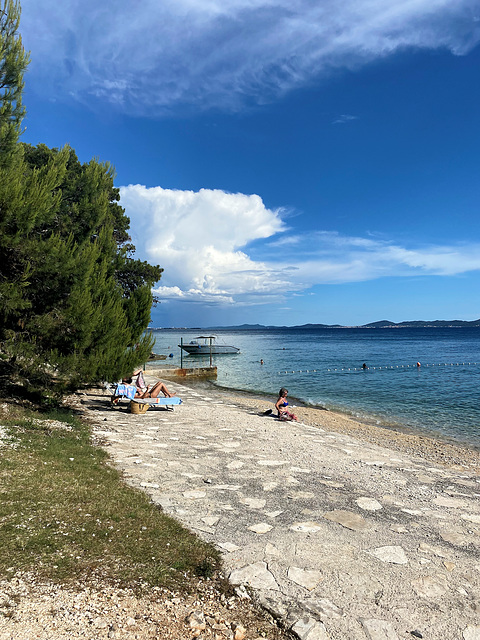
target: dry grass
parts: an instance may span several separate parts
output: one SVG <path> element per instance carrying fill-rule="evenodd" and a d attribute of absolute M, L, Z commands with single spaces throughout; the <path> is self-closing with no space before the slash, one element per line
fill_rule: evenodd
<path fill-rule="evenodd" d="M 171 589 L 187 590 L 191 575 L 212 575 L 219 563 L 219 553 L 211 546 L 206 544 L 152 504 L 146 495 L 127 486 L 118 472 L 109 465 L 107 453 L 91 444 L 89 428 L 67 411 L 57 411 L 42 415 L 4 404 L 0 414 L 4 433 L 0 445 L 0 575 L 7 576 L 13 571 L 31 571 L 50 580 L 69 581 L 84 580 L 90 576 L 107 580 L 123 586 L 161 586 Z"/>

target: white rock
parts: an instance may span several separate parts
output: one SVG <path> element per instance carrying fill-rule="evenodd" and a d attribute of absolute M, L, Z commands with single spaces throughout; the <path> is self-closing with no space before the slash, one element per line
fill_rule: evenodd
<path fill-rule="evenodd" d="M 335 522 L 348 529 L 356 531 L 363 531 L 371 529 L 371 525 L 359 515 L 355 513 L 343 510 L 336 510 L 322 514 L 323 517 L 331 521 Z"/>
<path fill-rule="evenodd" d="M 466 521 L 471 522 L 476 524 L 480 524 L 480 515 L 476 514 L 461 514 L 461 518 Z"/>
<path fill-rule="evenodd" d="M 270 543 L 267 543 L 267 544 L 264 551 L 265 551 L 265 554 L 269 555 L 280 556 L 280 552 L 275 546 Z"/>
<path fill-rule="evenodd" d="M 318 482 L 323 485 L 334 488 L 341 488 L 345 487 L 343 483 L 336 482 L 332 480 L 323 480 L 319 479 Z"/>
<path fill-rule="evenodd" d="M 270 525 L 266 523 L 258 523 L 248 527 L 248 530 L 252 531 L 258 534 L 264 534 L 270 531 L 273 527 Z"/>
<path fill-rule="evenodd" d="M 468 625 L 463 632 L 463 639 L 466 640 L 480 640 L 480 626 L 478 626 Z"/>
<path fill-rule="evenodd" d="M 419 551 L 429 553 L 431 553 L 439 557 L 443 558 L 447 558 L 449 556 L 443 550 L 437 547 L 422 542 L 419 546 Z"/>
<path fill-rule="evenodd" d="M 222 484 L 220 485 L 214 485 L 213 488 L 219 490 L 237 491 L 242 487 L 239 485 Z"/>
<path fill-rule="evenodd" d="M 470 541 L 468 537 L 462 534 L 455 532 L 451 532 L 446 531 L 440 532 L 440 536 L 441 536 L 443 540 L 457 546 L 464 546 L 468 545 Z"/>
<path fill-rule="evenodd" d="M 329 640 L 329 636 L 323 623 L 316 620 L 308 616 L 305 616 L 295 622 L 291 628 L 293 632 L 297 635 L 300 640 Z"/>
<path fill-rule="evenodd" d="M 311 591 L 319 584 L 323 577 L 321 572 L 316 570 L 308 570 L 296 567 L 289 567 L 287 573 L 288 578 L 293 582 Z"/>
<path fill-rule="evenodd" d="M 290 493 L 288 497 L 291 499 L 296 500 L 306 500 L 304 501 L 312 500 L 315 498 L 315 494 L 313 492 L 297 491 L 299 492 Z"/>
<path fill-rule="evenodd" d="M 279 590 L 279 587 L 272 573 L 267 568 L 266 562 L 258 562 L 235 570 L 230 573 L 229 578 L 230 582 L 234 585 L 247 584 L 256 589 L 264 589 Z"/>
<path fill-rule="evenodd" d="M 302 601 L 302 603 L 307 609 L 321 618 L 321 619 L 325 618 L 339 619 L 344 616 L 344 611 L 327 598 L 309 598 Z"/>
<path fill-rule="evenodd" d="M 263 499 L 253 498 L 242 498 L 240 501 L 241 503 L 246 505 L 248 508 L 255 509 L 262 509 L 265 505 L 267 500 Z"/>
<path fill-rule="evenodd" d="M 451 508 L 464 508 L 462 509 L 468 508 L 466 501 L 446 496 L 437 496 L 433 501 L 433 503 L 439 506 Z"/>
<path fill-rule="evenodd" d="M 395 525 L 395 524 L 390 526 L 390 530 L 397 533 L 408 533 L 408 529 L 402 525 Z"/>
<path fill-rule="evenodd" d="M 384 546 L 368 551 L 369 554 L 375 557 L 383 562 L 397 564 L 407 564 L 408 560 L 402 547 L 398 546 Z"/>
<path fill-rule="evenodd" d="M 372 619 L 364 619 L 362 624 L 368 636 L 369 640 L 399 640 L 392 623 L 382 620 Z"/>
<path fill-rule="evenodd" d="M 227 466 L 228 469 L 234 470 L 239 469 L 244 466 L 245 463 L 240 461 L 231 461 Z"/>
<path fill-rule="evenodd" d="M 238 625 L 235 629 L 234 634 L 234 640 L 244 640 L 246 637 L 246 630 L 242 625 Z"/>
<path fill-rule="evenodd" d="M 193 490 L 189 490 L 191 491 L 187 491 L 183 492 L 183 496 L 188 499 L 199 499 L 204 498 L 206 497 L 206 493 L 205 491 Z"/>
<path fill-rule="evenodd" d="M 447 582 L 445 576 L 441 575 L 434 576 L 424 576 L 411 582 L 414 589 L 418 595 L 429 599 L 439 597 L 443 595 L 447 592 Z"/>
<path fill-rule="evenodd" d="M 358 506 L 362 509 L 369 511 L 377 511 L 383 508 L 381 504 L 376 500 L 372 498 L 366 497 L 360 497 L 355 501 Z"/>
<path fill-rule="evenodd" d="M 192 611 L 187 617 L 186 621 L 189 625 L 191 629 L 201 631 L 206 629 L 206 624 L 203 612 L 201 611 Z"/>
<path fill-rule="evenodd" d="M 268 492 L 274 490 L 278 485 L 278 483 L 277 482 L 269 481 L 271 482 L 266 482 L 263 486 L 263 490 Z"/>

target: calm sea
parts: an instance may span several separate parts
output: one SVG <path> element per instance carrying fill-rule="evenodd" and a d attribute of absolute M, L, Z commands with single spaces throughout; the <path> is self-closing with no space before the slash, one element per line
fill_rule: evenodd
<path fill-rule="evenodd" d="M 216 330 L 219 341 L 239 347 L 242 351 L 239 355 L 213 357 L 218 369 L 217 385 L 267 395 L 274 401 L 281 386 L 288 388 L 290 396 L 310 405 L 336 410 L 385 426 L 410 428 L 428 435 L 436 435 L 480 447 L 480 328 L 331 329 L 300 330 L 288 329 L 262 330 Z M 156 341 L 154 352 L 174 356 L 168 359 L 169 364 L 180 365 L 180 338 L 187 342 L 199 335 L 202 331 L 158 330 L 154 332 Z M 193 356 L 183 356 L 184 367 L 206 363 Z M 364 361 L 369 369 L 361 369 Z"/>

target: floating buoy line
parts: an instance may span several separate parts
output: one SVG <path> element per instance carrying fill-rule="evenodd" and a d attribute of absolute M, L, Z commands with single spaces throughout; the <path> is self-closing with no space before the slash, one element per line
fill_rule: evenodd
<path fill-rule="evenodd" d="M 383 366 L 377 367 L 367 367 L 367 370 L 363 367 L 337 368 L 320 369 L 298 370 L 288 370 L 278 371 L 277 375 L 305 373 L 340 372 L 376 370 L 390 370 L 410 368 L 419 369 L 433 367 L 467 366 L 472 366 L 480 364 L 476 362 L 463 362 L 461 363 L 443 363 L 425 364 L 419 365 L 415 364 Z"/>

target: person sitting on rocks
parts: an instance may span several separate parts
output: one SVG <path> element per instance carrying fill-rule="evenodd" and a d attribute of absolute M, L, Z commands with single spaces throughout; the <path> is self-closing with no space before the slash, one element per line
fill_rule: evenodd
<path fill-rule="evenodd" d="M 287 410 L 288 402 L 286 398 L 288 394 L 288 390 L 282 387 L 279 392 L 279 396 L 275 405 L 278 412 L 278 419 L 284 421 L 288 421 L 297 420 L 296 415 Z"/>

